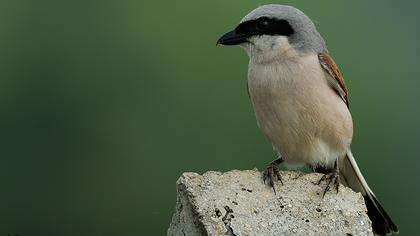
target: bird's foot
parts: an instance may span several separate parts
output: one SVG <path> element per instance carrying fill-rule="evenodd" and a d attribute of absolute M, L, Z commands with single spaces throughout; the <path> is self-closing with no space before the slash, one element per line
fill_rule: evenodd
<path fill-rule="evenodd" d="M 268 165 L 266 169 L 263 173 L 263 180 L 265 184 L 267 179 L 268 181 L 268 185 L 272 187 L 275 194 L 276 194 L 276 190 L 274 184 L 274 180 L 277 178 L 283 186 L 282 178 L 279 172 L 278 165 L 279 164 L 282 162 L 282 159 L 278 159 L 276 160 L 275 160 Z"/>
<path fill-rule="evenodd" d="M 323 197 L 322 195 L 323 199 L 325 195 L 330 189 L 332 184 L 333 186 L 334 184 L 337 194 L 339 190 L 340 179 L 339 181 L 339 171 L 336 169 L 335 168 L 332 172 L 324 174 L 317 184 L 319 185 L 322 181 L 328 181 L 323 193 Z"/>

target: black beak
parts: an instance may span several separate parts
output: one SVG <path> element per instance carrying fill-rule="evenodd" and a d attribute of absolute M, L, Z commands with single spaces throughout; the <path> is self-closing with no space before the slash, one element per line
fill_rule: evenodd
<path fill-rule="evenodd" d="M 234 32 L 236 31 L 234 30 L 224 34 L 217 42 L 217 46 L 218 44 L 227 45 L 237 45 L 242 43 L 247 42 L 247 40 L 248 36 L 244 34 Z"/>

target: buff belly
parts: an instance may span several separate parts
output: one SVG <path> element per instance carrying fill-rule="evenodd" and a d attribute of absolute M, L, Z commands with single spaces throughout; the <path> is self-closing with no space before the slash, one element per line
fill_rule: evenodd
<path fill-rule="evenodd" d="M 324 76 L 328 76 L 319 65 L 318 58 L 314 56 L 301 57 L 300 61 L 291 61 L 268 64 L 254 64 L 250 63 L 249 70 L 248 84 L 251 99 L 259 127 L 271 142 L 275 148 L 286 162 L 292 164 L 307 164 L 313 166 L 332 166 L 335 160 L 344 156 L 350 146 L 353 132 L 351 115 L 343 101 L 329 86 Z"/>

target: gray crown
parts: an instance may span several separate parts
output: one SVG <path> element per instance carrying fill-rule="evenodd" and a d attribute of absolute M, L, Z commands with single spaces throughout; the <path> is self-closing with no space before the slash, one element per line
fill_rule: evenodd
<path fill-rule="evenodd" d="M 313 22 L 301 11 L 291 6 L 274 4 L 270 4 L 268 5 L 264 5 L 257 8 L 244 17 L 241 21 L 241 23 L 247 21 L 256 19 L 262 17 L 266 17 L 287 20 L 294 30 L 296 32 L 288 38 L 290 42 L 296 49 L 298 49 L 301 51 L 310 51 L 318 53 L 327 52 L 326 45 L 324 40 L 318 32 Z"/>

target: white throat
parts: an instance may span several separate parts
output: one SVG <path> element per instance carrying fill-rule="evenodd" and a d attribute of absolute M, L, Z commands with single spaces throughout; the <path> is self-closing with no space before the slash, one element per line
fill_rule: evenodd
<path fill-rule="evenodd" d="M 261 64 L 267 64 L 279 62 L 283 62 L 285 60 L 290 60 L 298 56 L 298 52 L 291 46 L 287 37 L 283 36 L 275 36 L 263 35 L 261 36 L 255 36 L 250 38 L 248 43 L 241 44 L 241 47 L 244 48 L 250 58 L 250 63 Z"/>

